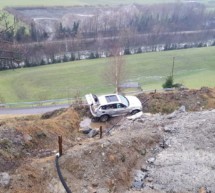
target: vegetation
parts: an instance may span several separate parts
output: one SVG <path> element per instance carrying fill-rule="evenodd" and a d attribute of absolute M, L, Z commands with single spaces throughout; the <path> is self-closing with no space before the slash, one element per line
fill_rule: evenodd
<path fill-rule="evenodd" d="M 101 76 L 107 64 L 107 59 L 98 59 L 94 60 L 85 60 L 63 63 L 30 68 L 24 68 L 4 71 L 0 72 L 0 93 L 5 102 L 34 101 L 42 98 L 49 99 L 73 97 L 78 90 L 82 96 L 87 93 L 101 93 L 114 92 L 114 87 L 106 84 L 103 77 Z M 205 48 L 197 48 L 171 51 L 146 53 L 142 54 L 125 56 L 126 64 L 126 69 L 129 74 L 125 79 L 139 82 L 144 90 L 151 89 L 157 89 L 161 88 L 162 83 L 169 74 L 169 70 L 172 65 L 172 58 L 175 57 L 174 81 L 181 83 L 187 87 L 192 88 L 197 88 L 204 86 L 215 87 L 215 67 L 214 63 L 215 59 L 215 47 L 209 47 Z"/>
<path fill-rule="evenodd" d="M 93 0 L 95 1 L 87 0 L 82 0 L 84 1 L 76 0 L 72 0 L 74 1 L 68 0 L 61 0 L 63 1 L 55 0 L 50 1 L 36 0 L 38 1 L 32 0 L 21 0 L 17 1 L 13 0 L 8 0 L 6 1 L 1 1 L 0 3 L 0 7 L 13 6 L 56 6 L 61 5 L 65 6 L 74 5 L 104 5 L 108 4 L 111 5 L 122 4 L 139 3 L 143 4 L 144 3 L 162 3 L 175 2 L 175 0 L 134 0 L 117 0 L 119 1 L 112 0 L 107 1 L 109 2 L 102 0 Z M 207 0 L 202 0 L 201 2 L 206 3 L 204 4 L 209 4 Z M 211 3 L 212 5 L 212 0 Z"/>
<path fill-rule="evenodd" d="M 164 88 L 172 88 L 173 86 L 173 77 L 172 76 L 168 76 L 165 81 L 165 83 L 161 86 Z"/>

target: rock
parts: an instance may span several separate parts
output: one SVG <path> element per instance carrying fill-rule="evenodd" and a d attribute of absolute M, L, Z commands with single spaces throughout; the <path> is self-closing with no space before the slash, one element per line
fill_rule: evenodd
<path fill-rule="evenodd" d="M 80 131 L 84 134 L 89 134 L 92 129 L 90 128 L 85 128 L 78 130 Z"/>
<path fill-rule="evenodd" d="M 171 119 L 176 118 L 177 114 L 177 111 L 174 111 L 174 112 L 168 115 L 167 114 L 167 119 Z"/>
<path fill-rule="evenodd" d="M 144 172 L 148 172 L 148 169 L 146 165 L 144 165 L 141 167 L 141 171 Z"/>
<path fill-rule="evenodd" d="M 186 111 L 186 110 L 185 106 L 181 106 L 179 109 L 168 115 L 167 114 L 167 119 L 171 119 L 176 118 L 179 113 L 185 113 Z"/>
<path fill-rule="evenodd" d="M 155 162 L 155 158 L 153 156 L 151 159 L 150 157 L 147 161 L 149 164 L 153 164 Z"/>
<path fill-rule="evenodd" d="M 25 143 L 31 142 L 33 138 L 28 134 L 24 134 L 23 136 Z"/>
<path fill-rule="evenodd" d="M 132 184 L 132 188 L 134 188 L 138 190 L 140 190 L 144 187 L 144 183 L 140 181 L 134 181 Z"/>
<path fill-rule="evenodd" d="M 97 190 L 91 187 L 89 189 L 89 193 L 97 193 Z"/>
<path fill-rule="evenodd" d="M 89 137 L 91 138 L 95 136 L 100 132 L 96 130 L 91 130 L 88 134 Z"/>
<path fill-rule="evenodd" d="M 164 126 L 164 132 L 167 132 L 172 133 L 178 130 L 178 128 L 170 126 L 166 126 L 165 128 Z"/>
<path fill-rule="evenodd" d="M 4 172 L 2 173 L 0 173 L 0 187 L 3 186 L 1 187 L 5 187 L 9 186 L 11 179 L 10 175 L 8 173 Z"/>
<path fill-rule="evenodd" d="M 95 187 L 93 188 L 98 187 L 98 185 L 99 185 L 97 181 L 93 181 L 92 183 L 92 187 Z"/>
<path fill-rule="evenodd" d="M 153 180 L 154 179 L 150 177 L 148 178 L 147 179 L 148 182 L 152 182 Z"/>
<path fill-rule="evenodd" d="M 164 140 L 160 143 L 160 147 L 164 149 L 170 147 L 171 145 L 171 144 L 170 140 L 162 139 Z"/>
<path fill-rule="evenodd" d="M 78 142 L 82 140 L 79 136 L 78 138 L 77 136 L 76 141 L 78 141 Z"/>
<path fill-rule="evenodd" d="M 36 136 L 39 138 L 46 138 L 47 137 L 45 133 L 42 131 L 36 131 Z"/>
<path fill-rule="evenodd" d="M 182 113 L 186 112 L 186 107 L 185 106 L 181 106 L 178 110 L 178 112 Z"/>
<path fill-rule="evenodd" d="M 142 170 L 137 170 L 135 174 L 134 181 L 142 181 L 147 177 L 147 173 L 145 172 L 140 171 Z"/>

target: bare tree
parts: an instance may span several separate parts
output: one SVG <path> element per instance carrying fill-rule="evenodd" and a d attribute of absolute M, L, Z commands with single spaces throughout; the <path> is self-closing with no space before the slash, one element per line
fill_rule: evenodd
<path fill-rule="evenodd" d="M 114 45 L 110 51 L 111 57 L 108 58 L 108 61 L 106 65 L 107 65 L 105 69 L 104 76 L 103 76 L 105 81 L 109 84 L 110 84 L 115 87 L 115 92 L 118 93 L 120 92 L 120 84 L 124 81 L 126 77 L 125 64 L 125 59 L 122 53 L 121 52 L 120 47 L 116 45 Z"/>
<path fill-rule="evenodd" d="M 8 17 L 9 17 L 8 14 L 3 11 L 0 11 L 0 70 L 5 69 L 19 67 L 19 65 L 22 60 L 22 54 L 13 41 L 14 39 L 14 26 L 11 24 L 10 23 Z"/>

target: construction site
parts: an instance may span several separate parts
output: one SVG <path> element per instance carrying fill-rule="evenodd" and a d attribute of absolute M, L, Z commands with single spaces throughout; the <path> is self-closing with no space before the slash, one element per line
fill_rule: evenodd
<path fill-rule="evenodd" d="M 81 101 L 66 108 L 57 110 L 40 115 L 28 115 L 24 116 L 10 115 L 0 115 L 0 193 L 62 193 L 66 191 L 60 180 L 58 171 L 56 167 L 56 156 L 59 156 L 59 135 L 62 140 L 62 154 L 58 159 L 59 168 L 64 181 L 71 192 L 78 193 L 135 193 L 139 192 L 146 193 L 215 193 L 215 187 L 215 114 L 215 89 L 205 87 L 198 90 L 178 90 L 178 91 L 142 93 L 137 96 L 143 104 L 143 115 L 129 119 L 125 116 L 114 118 L 105 123 L 92 122 L 88 106 L 83 106 Z"/>

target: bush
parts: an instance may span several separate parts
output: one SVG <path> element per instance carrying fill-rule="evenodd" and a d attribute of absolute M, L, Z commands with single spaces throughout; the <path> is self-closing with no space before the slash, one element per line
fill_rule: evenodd
<path fill-rule="evenodd" d="M 137 53 L 142 53 L 142 49 L 140 48 L 138 48 Z"/>
<path fill-rule="evenodd" d="M 172 88 L 173 86 L 173 77 L 172 76 L 168 76 L 166 79 L 165 83 L 161 86 L 164 88 Z"/>
<path fill-rule="evenodd" d="M 74 61 L 75 60 L 75 56 L 72 52 L 71 54 L 70 61 Z"/>
<path fill-rule="evenodd" d="M 124 55 L 130 55 L 131 53 L 129 48 L 126 48 L 124 51 Z"/>
<path fill-rule="evenodd" d="M 64 55 L 63 60 L 63 62 L 68 62 L 69 60 L 66 55 Z"/>

